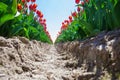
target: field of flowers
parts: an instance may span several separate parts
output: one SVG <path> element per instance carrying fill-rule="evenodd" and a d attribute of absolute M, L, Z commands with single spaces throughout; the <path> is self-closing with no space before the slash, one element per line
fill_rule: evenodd
<path fill-rule="evenodd" d="M 120 7 L 120 1 L 118 0 L 75 0 L 76 6 L 77 7 L 76 11 L 72 12 L 71 15 L 68 20 L 65 20 L 62 24 L 60 32 L 58 32 L 58 36 L 56 40 L 56 44 L 58 42 L 63 42 L 77 40 L 83 40 L 89 37 L 94 36 L 103 31 L 108 31 L 116 29 L 120 29 L 120 9 L 119 11 Z"/>
<path fill-rule="evenodd" d="M 46 19 L 44 19 L 42 12 L 39 10 L 37 8 L 36 0 L 1 0 L 0 3 L 0 36 L 3 36 L 9 38 L 7 37 L 18 36 L 22 36 L 27 38 L 31 40 L 35 39 L 36 40 L 42 41 L 43 42 L 52 43 L 52 40 L 48 31 L 47 30 Z"/>

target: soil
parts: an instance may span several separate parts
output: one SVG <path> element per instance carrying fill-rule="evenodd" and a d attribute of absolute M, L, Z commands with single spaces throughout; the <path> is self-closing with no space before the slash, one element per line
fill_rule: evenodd
<path fill-rule="evenodd" d="M 85 72 L 84 69 L 77 67 L 77 61 L 66 54 L 65 52 L 61 54 L 59 54 L 56 50 L 55 46 L 53 45 L 48 44 L 40 42 L 33 40 L 35 41 L 30 41 L 25 38 L 21 37 L 17 37 L 6 39 L 4 37 L 0 37 L 0 80 L 78 80 L 78 77 L 81 75 L 88 75 L 92 76 L 95 74 L 93 73 L 83 73 Z"/>
<path fill-rule="evenodd" d="M 120 67 L 119 69 L 120 63 L 119 64 L 120 58 L 120 30 L 116 30 L 116 31 L 107 32 L 103 32 L 98 35 L 95 37 L 90 38 L 83 41 L 78 41 L 68 42 L 56 44 L 53 45 L 34 40 L 30 41 L 27 39 L 23 37 L 18 37 L 8 38 L 0 37 L 0 80 L 120 80 Z"/>

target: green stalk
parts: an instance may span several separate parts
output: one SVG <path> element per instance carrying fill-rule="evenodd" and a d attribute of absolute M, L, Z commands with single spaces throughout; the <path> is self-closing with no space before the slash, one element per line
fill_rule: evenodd
<path fill-rule="evenodd" d="M 11 10 L 12 8 L 12 14 L 14 14 L 15 15 L 17 11 L 17 0 L 13 0 Z"/>

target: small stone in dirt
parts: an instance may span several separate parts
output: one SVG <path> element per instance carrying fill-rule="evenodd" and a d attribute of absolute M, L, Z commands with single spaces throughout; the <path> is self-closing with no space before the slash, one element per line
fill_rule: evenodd
<path fill-rule="evenodd" d="M 62 79 L 65 80 L 70 80 L 68 77 L 62 76 Z"/>
<path fill-rule="evenodd" d="M 32 74 L 39 74 L 40 72 L 40 70 L 34 70 L 33 69 Z"/>
<path fill-rule="evenodd" d="M 28 44 L 29 42 L 30 41 L 26 38 L 22 37 L 18 37 L 20 41 L 21 41 L 25 44 Z"/>
<path fill-rule="evenodd" d="M 29 67 L 25 66 L 22 66 L 22 68 L 24 72 L 28 72 L 30 70 Z"/>
<path fill-rule="evenodd" d="M 5 77 L 7 75 L 3 74 L 0 74 L 0 77 Z"/>
<path fill-rule="evenodd" d="M 85 72 L 87 73 L 83 73 L 82 75 L 79 75 L 78 80 L 88 80 L 94 77 L 95 75 L 95 73 L 89 72 Z"/>
<path fill-rule="evenodd" d="M 24 71 L 20 68 L 18 68 L 14 71 L 18 74 L 24 73 L 22 72 Z"/>
<path fill-rule="evenodd" d="M 61 58 L 63 59 L 61 60 L 66 60 L 71 59 L 67 56 L 65 56 Z"/>
<path fill-rule="evenodd" d="M 65 66 L 65 67 L 70 68 L 77 68 L 77 62 L 75 61 L 70 62 L 72 61 L 70 61 L 66 63 Z"/>

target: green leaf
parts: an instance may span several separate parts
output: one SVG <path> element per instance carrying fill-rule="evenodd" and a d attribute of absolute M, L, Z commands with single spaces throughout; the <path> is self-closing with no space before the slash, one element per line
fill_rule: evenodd
<path fill-rule="evenodd" d="M 29 26 L 28 29 L 29 35 L 31 39 L 36 39 L 34 38 L 38 37 L 38 35 L 40 32 L 35 28 L 31 26 Z"/>
<path fill-rule="evenodd" d="M 92 31 L 95 29 L 93 29 L 91 24 L 86 22 L 87 21 L 80 20 L 80 24 L 84 27 L 81 28 L 85 30 L 85 28 L 87 32 L 85 33 L 89 34 L 88 33 L 92 34 Z"/>
<path fill-rule="evenodd" d="M 15 15 L 17 11 L 17 0 L 13 0 L 11 10 L 12 8 L 12 14 L 14 14 Z"/>
<path fill-rule="evenodd" d="M 14 26 L 12 32 L 11 30 L 12 33 L 11 34 L 15 36 L 16 35 L 22 30 L 24 29 L 24 28 L 17 25 L 18 26 Z"/>
<path fill-rule="evenodd" d="M 24 34 L 23 35 L 28 38 L 29 38 L 29 33 L 28 29 L 24 28 L 23 31 L 24 29 Z"/>
<path fill-rule="evenodd" d="M 1 2 L 0 3 L 0 18 L 1 16 L 1 15 L 5 13 L 6 11 L 7 13 L 7 7 L 9 7 L 5 4 Z"/>
<path fill-rule="evenodd" d="M 0 26 L 6 22 L 10 20 L 14 19 L 14 15 L 10 14 L 7 14 L 3 15 L 0 19 Z"/>
<path fill-rule="evenodd" d="M 120 26 L 120 1 L 118 1 L 118 2 L 114 8 L 115 19 L 117 26 Z"/>

